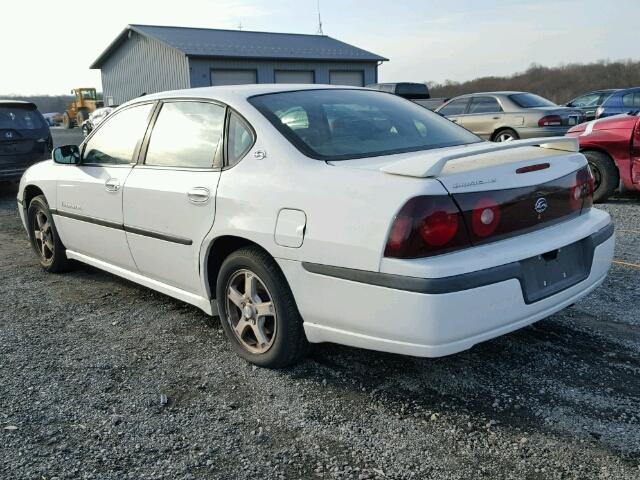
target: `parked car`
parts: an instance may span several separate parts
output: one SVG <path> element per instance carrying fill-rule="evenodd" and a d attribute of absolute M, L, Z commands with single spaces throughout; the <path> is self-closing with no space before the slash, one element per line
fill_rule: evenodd
<path fill-rule="evenodd" d="M 621 184 L 625 189 L 640 191 L 640 117 L 637 111 L 633 114 L 623 114 L 594 121 L 574 127 L 566 135 L 578 138 L 582 153 L 587 157 L 594 176 L 595 187 L 594 196 L 594 201 L 605 201 L 616 189 Z"/>
<path fill-rule="evenodd" d="M 589 121 L 595 119 L 598 108 L 600 108 L 610 96 L 620 90 L 614 89 L 606 89 L 604 90 L 599 90 L 590 92 L 580 96 L 572 100 L 566 104 L 567 107 L 580 109 L 583 112 L 585 121 Z"/>
<path fill-rule="evenodd" d="M 540 137 L 557 136 L 562 136 L 573 126 L 582 122 L 584 117 L 580 110 L 559 106 L 548 100 L 535 94 L 524 92 L 486 92 L 457 96 L 435 110 L 437 112 L 481 137 L 496 142 L 501 142 Z"/>
<path fill-rule="evenodd" d="M 35 104 L 26 101 L 0 100 L 0 181 L 17 181 L 28 167 L 39 161 L 50 158 L 53 143 L 48 124 L 37 108 Z"/>
<path fill-rule="evenodd" d="M 45 120 L 50 127 L 59 125 L 60 123 L 59 119 L 61 118 L 61 114 L 58 112 L 52 112 L 50 113 L 44 113 L 42 114 Z"/>
<path fill-rule="evenodd" d="M 130 101 L 114 112 L 80 144 L 56 148 L 53 160 L 33 166 L 24 174 L 17 194 L 20 214 L 43 269 L 59 273 L 76 259 L 188 302 L 219 318 L 232 347 L 249 362 L 268 367 L 282 367 L 301 359 L 309 343 L 331 342 L 389 352 L 429 357 L 451 354 L 545 318 L 580 299 L 603 282 L 613 256 L 614 232 L 608 213 L 592 208 L 591 176 L 575 139 L 560 137 L 541 144 L 534 140 L 499 145 L 489 143 L 430 111 L 392 95 L 370 90 L 312 85 L 249 85 L 205 88 L 153 94 Z"/>
<path fill-rule="evenodd" d="M 640 110 L 640 87 L 631 88 L 612 90 L 600 100 L 595 112 L 595 118 L 602 118 L 620 114 L 638 111 Z M 569 103 L 575 103 L 576 100 Z"/>
<path fill-rule="evenodd" d="M 368 88 L 394 94 L 406 99 L 410 100 L 428 109 L 433 110 L 449 99 L 437 98 L 431 98 L 427 85 L 423 83 L 399 82 L 397 83 L 379 83 L 368 85 L 367 88 Z"/>
<path fill-rule="evenodd" d="M 117 106 L 111 106 L 99 108 L 89 114 L 89 118 L 83 122 L 82 121 L 81 127 L 83 134 L 85 137 L 105 119 Z"/>

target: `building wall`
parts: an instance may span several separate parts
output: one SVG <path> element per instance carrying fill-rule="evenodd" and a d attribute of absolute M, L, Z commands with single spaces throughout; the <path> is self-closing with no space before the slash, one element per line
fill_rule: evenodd
<path fill-rule="evenodd" d="M 101 73 L 105 104 L 106 106 L 111 96 L 115 104 L 120 104 L 137 97 L 144 93 L 148 94 L 168 90 L 190 88 L 188 61 L 185 55 L 157 41 L 131 31 L 130 36 L 124 43 L 117 48 L 101 67 Z"/>
<path fill-rule="evenodd" d="M 348 71 L 359 70 L 364 71 L 364 84 L 366 85 L 377 82 L 377 62 L 338 62 L 304 61 L 259 60 L 251 59 L 219 59 L 197 58 L 191 57 L 189 61 L 189 68 L 191 87 L 202 87 L 210 85 L 211 69 L 246 69 L 257 70 L 257 83 L 275 83 L 275 70 L 314 70 L 315 83 L 330 84 L 330 70 L 344 70 Z"/>

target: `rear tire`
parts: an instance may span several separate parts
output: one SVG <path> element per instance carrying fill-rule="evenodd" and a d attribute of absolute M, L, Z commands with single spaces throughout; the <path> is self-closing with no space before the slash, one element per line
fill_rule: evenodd
<path fill-rule="evenodd" d="M 309 346 L 303 329 L 303 324 L 292 294 L 284 275 L 274 260 L 262 249 L 254 246 L 240 249 L 229 255 L 224 261 L 218 274 L 216 295 L 221 324 L 236 353 L 251 363 L 268 368 L 282 368 L 296 363 L 303 358 Z"/>
<path fill-rule="evenodd" d="M 40 195 L 33 198 L 29 205 L 27 213 L 27 223 L 29 236 L 34 250 L 38 256 L 40 264 L 45 271 L 52 273 L 60 273 L 68 270 L 71 263 L 66 256 L 66 250 L 60 239 L 51 213 L 44 195 Z"/>
<path fill-rule="evenodd" d="M 492 139 L 493 142 L 499 142 L 497 143 L 517 140 L 520 138 L 516 131 L 512 129 L 507 128 L 498 131 L 493 134 Z"/>
<path fill-rule="evenodd" d="M 612 159 L 605 153 L 597 151 L 585 151 L 584 154 L 588 161 L 594 177 L 594 202 L 602 202 L 612 195 L 618 186 L 620 181 L 618 169 Z"/>

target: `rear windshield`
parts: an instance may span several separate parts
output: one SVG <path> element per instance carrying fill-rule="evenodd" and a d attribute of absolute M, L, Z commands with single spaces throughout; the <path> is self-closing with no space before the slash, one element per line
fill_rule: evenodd
<path fill-rule="evenodd" d="M 326 89 L 276 93 L 252 97 L 248 100 L 292 143 L 307 156 L 322 160 L 342 160 L 384 155 L 475 143 L 481 141 L 477 136 L 419 105 L 393 95 L 368 90 Z"/>
<path fill-rule="evenodd" d="M 528 93 L 521 93 L 509 95 L 509 98 L 515 103 L 522 108 L 530 108 L 545 107 L 556 106 L 556 104 L 540 96 L 534 94 Z"/>
<path fill-rule="evenodd" d="M 39 129 L 44 127 L 42 119 L 37 110 L 33 106 L 28 105 L 24 106 L 0 106 L 0 129 L 7 129 L 26 130 Z"/>

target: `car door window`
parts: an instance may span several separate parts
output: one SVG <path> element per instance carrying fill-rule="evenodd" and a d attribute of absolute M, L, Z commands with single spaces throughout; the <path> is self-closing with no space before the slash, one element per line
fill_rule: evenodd
<path fill-rule="evenodd" d="M 224 127 L 225 107 L 212 103 L 188 101 L 178 101 L 163 103 L 150 138 L 145 160 L 146 165 L 174 167 L 203 168 L 212 168 L 216 155 L 221 144 L 222 134 Z"/>
<path fill-rule="evenodd" d="M 492 113 L 497 113 L 502 111 L 501 107 L 496 99 L 492 97 L 477 97 L 472 99 L 469 109 L 469 114 Z"/>
<path fill-rule="evenodd" d="M 640 92 L 635 92 L 637 93 L 630 93 L 623 96 L 622 99 L 624 107 L 633 108 L 640 108 Z"/>
<path fill-rule="evenodd" d="M 254 136 L 252 131 L 248 125 L 236 114 L 232 112 L 230 115 L 228 129 L 228 138 L 227 143 L 228 147 L 227 158 L 228 164 L 232 166 L 239 162 L 246 154 L 252 146 L 254 142 Z"/>
<path fill-rule="evenodd" d="M 99 129 L 90 137 L 84 149 L 82 164 L 112 165 L 123 164 L 129 164 L 136 161 L 133 157 L 138 143 L 142 138 L 146 129 L 149 116 L 154 104 L 149 103 L 131 107 L 116 113 L 103 123 Z"/>
<path fill-rule="evenodd" d="M 446 116 L 459 115 L 464 114 L 469 101 L 468 97 L 463 99 L 459 99 L 451 101 L 438 112 Z"/>

